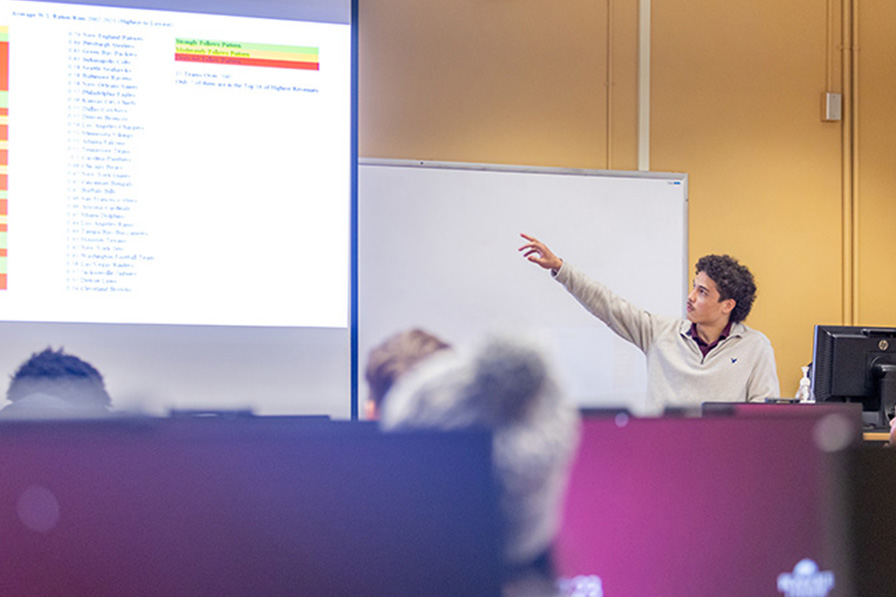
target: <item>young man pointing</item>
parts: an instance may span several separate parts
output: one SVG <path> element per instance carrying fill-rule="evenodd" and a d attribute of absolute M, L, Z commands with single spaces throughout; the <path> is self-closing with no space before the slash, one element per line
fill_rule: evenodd
<path fill-rule="evenodd" d="M 619 336 L 635 345 L 647 356 L 647 391 L 648 407 L 657 413 L 668 407 L 695 407 L 706 401 L 759 401 L 780 395 L 773 349 L 765 335 L 743 324 L 753 304 L 757 287 L 749 269 L 727 255 L 707 255 L 698 260 L 693 287 L 687 298 L 687 319 L 664 317 L 646 312 L 619 297 L 602 284 L 590 279 L 570 264 L 553 254 L 545 244 L 533 237 L 521 234 L 528 242 L 519 249 L 528 260 L 549 271 L 588 310 Z"/>

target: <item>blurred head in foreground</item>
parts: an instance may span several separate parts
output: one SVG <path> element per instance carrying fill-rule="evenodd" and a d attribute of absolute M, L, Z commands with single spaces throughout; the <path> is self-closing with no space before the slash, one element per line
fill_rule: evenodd
<path fill-rule="evenodd" d="M 550 577 L 550 550 L 559 525 L 563 498 L 571 460 L 579 439 L 580 423 L 578 411 L 561 393 L 539 348 L 518 339 L 492 337 L 470 351 L 446 351 L 429 357 L 398 380 L 383 402 L 381 424 L 384 429 L 460 429 L 470 427 L 485 427 L 493 432 L 493 464 L 499 491 L 500 506 L 504 530 L 504 557 L 511 579 L 517 572 L 526 575 L 535 570 Z"/>
<path fill-rule="evenodd" d="M 103 377 L 91 364 L 61 350 L 47 348 L 24 361 L 12 375 L 6 398 L 12 403 L 0 410 L 0 416 L 7 418 L 62 418 L 103 416 L 109 413 L 111 399 L 105 388 Z"/>
<path fill-rule="evenodd" d="M 434 335 L 420 329 L 412 329 L 394 334 L 372 349 L 369 355 L 365 373 L 369 394 L 365 407 L 366 419 L 378 419 L 384 397 L 398 379 L 417 364 L 438 351 L 450 349 L 450 345 Z"/>

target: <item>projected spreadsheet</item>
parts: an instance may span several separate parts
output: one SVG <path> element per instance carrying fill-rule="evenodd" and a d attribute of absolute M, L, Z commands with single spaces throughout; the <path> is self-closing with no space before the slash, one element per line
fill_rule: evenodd
<path fill-rule="evenodd" d="M 2 92 L 2 132 L 9 120 L 9 166 L 3 162 L 0 233 L 0 306 L 5 320 L 342 327 L 346 325 L 348 293 L 350 164 L 348 25 L 33 2 L 4 2 L 0 22 L 8 32 L 8 85 Z M 15 223 L 8 234 L 6 217 Z"/>

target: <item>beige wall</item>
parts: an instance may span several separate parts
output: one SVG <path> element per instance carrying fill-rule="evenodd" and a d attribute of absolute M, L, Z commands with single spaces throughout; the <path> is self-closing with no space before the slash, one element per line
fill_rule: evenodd
<path fill-rule="evenodd" d="M 650 160 L 651 170 L 688 172 L 690 183 L 690 261 L 707 252 L 728 252 L 749 265 L 756 275 L 761 292 L 748 323 L 767 333 L 775 346 L 783 395 L 795 393 L 800 367 L 810 361 L 812 328 L 815 323 L 851 323 L 853 302 L 860 320 L 896 326 L 896 314 L 889 315 L 896 275 L 886 260 L 886 241 L 896 217 L 896 202 L 890 200 L 894 130 L 893 106 L 896 14 L 887 0 L 863 0 L 856 36 L 865 44 L 857 69 L 861 169 L 851 185 L 849 124 L 821 121 L 821 94 L 826 90 L 852 94 L 841 60 L 842 8 L 840 0 L 739 1 L 695 0 L 652 1 Z M 361 156 L 591 168 L 636 169 L 637 163 L 638 0 L 563 0 L 360 0 L 360 152 Z M 855 281 L 851 276 L 854 255 L 858 255 Z"/>

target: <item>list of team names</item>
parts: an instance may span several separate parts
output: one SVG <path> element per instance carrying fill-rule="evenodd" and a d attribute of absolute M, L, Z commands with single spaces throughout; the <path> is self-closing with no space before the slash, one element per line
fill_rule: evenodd
<path fill-rule="evenodd" d="M 67 156 L 66 229 L 66 289 L 73 292 L 110 293 L 132 292 L 141 263 L 154 260 L 153 255 L 140 252 L 149 233 L 141 227 L 137 214 L 138 207 L 133 176 L 136 149 L 144 132 L 140 111 L 139 86 L 136 82 L 137 57 L 144 40 L 141 36 L 69 30 L 67 41 Z"/>

